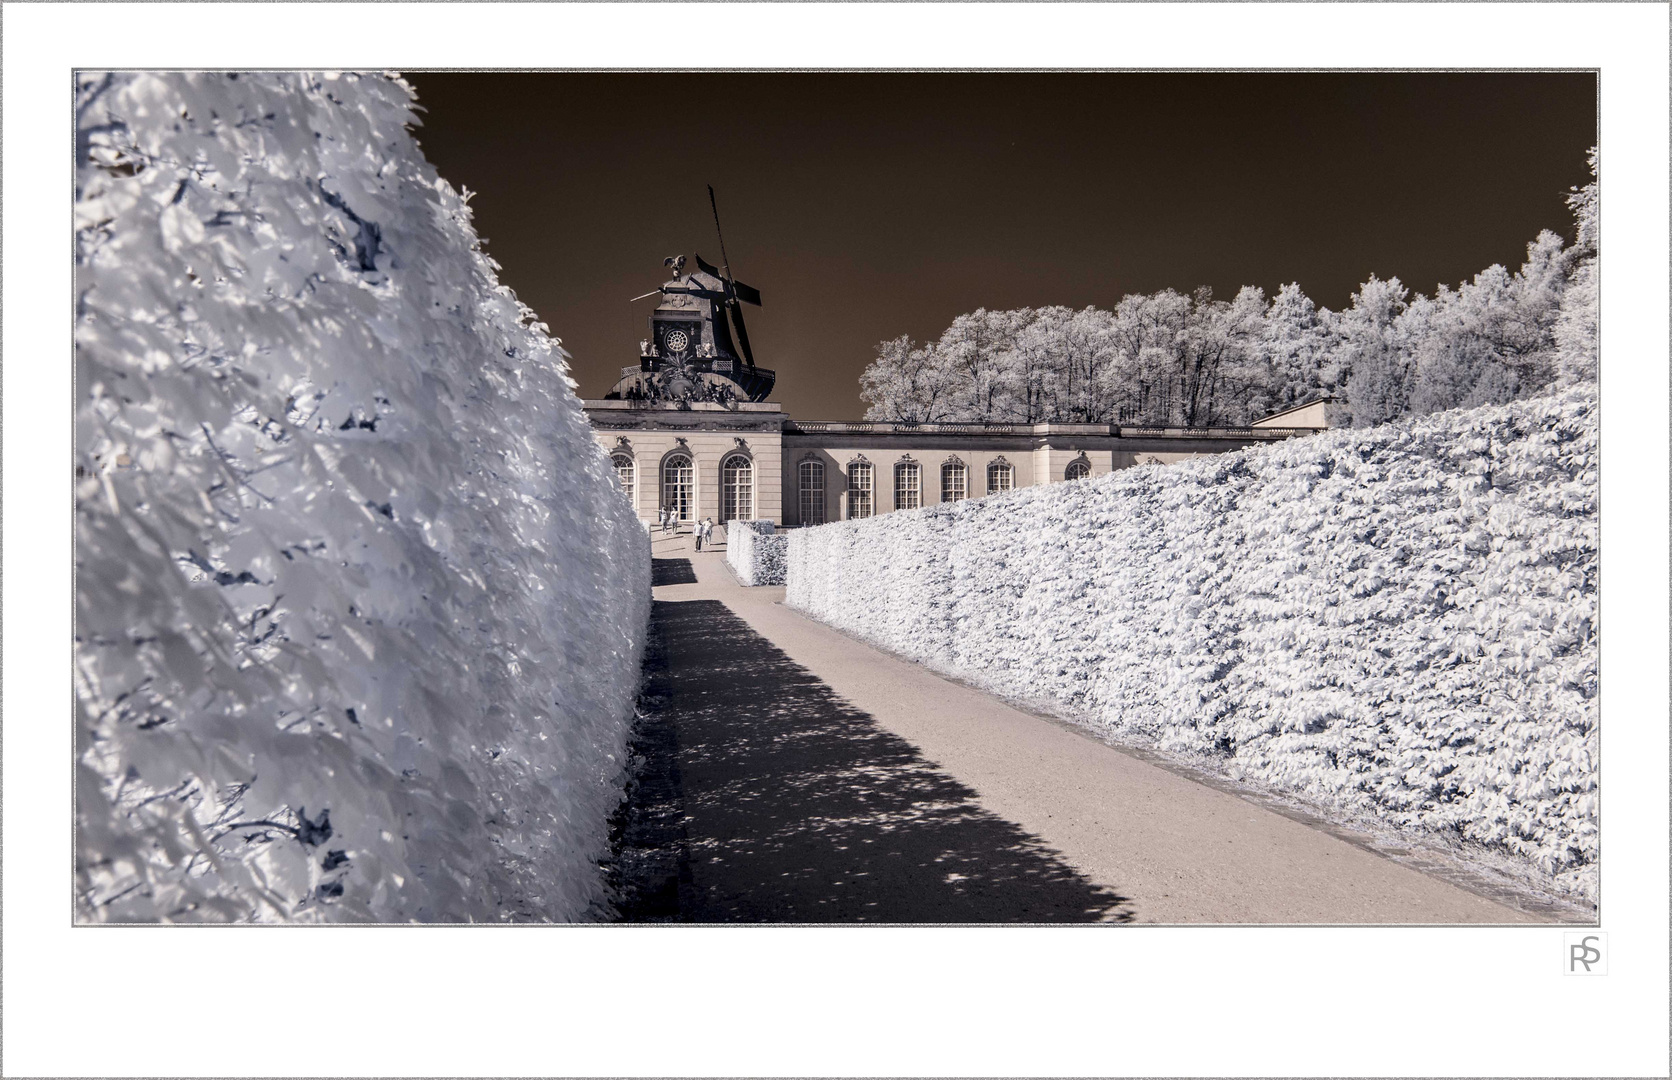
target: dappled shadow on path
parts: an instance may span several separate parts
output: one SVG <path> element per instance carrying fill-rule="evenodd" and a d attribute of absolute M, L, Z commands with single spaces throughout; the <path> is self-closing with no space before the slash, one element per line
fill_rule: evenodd
<path fill-rule="evenodd" d="M 657 558 L 652 561 L 652 586 L 657 586 L 686 584 L 694 584 L 698 581 L 689 558 Z"/>
<path fill-rule="evenodd" d="M 870 922 L 919 923 L 1128 921 L 1126 898 L 1091 883 L 1039 839 L 977 805 L 975 792 L 946 774 L 756 633 L 719 601 L 655 602 L 652 619 L 655 636 L 635 744 L 636 777 L 617 823 L 616 880 L 621 917 L 638 922 Z"/>

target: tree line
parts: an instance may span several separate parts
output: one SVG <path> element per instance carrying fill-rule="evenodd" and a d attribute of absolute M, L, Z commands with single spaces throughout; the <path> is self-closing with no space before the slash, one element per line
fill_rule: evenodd
<path fill-rule="evenodd" d="M 1527 247 L 1526 260 L 1515 273 L 1495 264 L 1454 289 L 1440 284 L 1432 296 L 1411 292 L 1398 278 L 1369 277 L 1340 312 L 1318 306 L 1293 282 L 1269 298 L 1259 286 L 1245 286 L 1227 302 L 1204 286 L 1187 295 L 1172 289 L 1125 296 L 1113 309 L 1050 307 L 975 312 L 959 316 L 936 341 L 919 344 L 906 335 L 884 342 L 860 379 L 867 420 L 906 422 L 1074 422 L 1193 427 L 1234 427 L 1328 394 L 1333 425 L 1369 426 L 1407 414 L 1506 402 L 1564 384 L 1597 378 L 1597 264 L 1599 249 L 1597 154 L 1590 151 L 1591 182 L 1567 196 L 1577 224 L 1574 244 L 1545 229 Z"/>

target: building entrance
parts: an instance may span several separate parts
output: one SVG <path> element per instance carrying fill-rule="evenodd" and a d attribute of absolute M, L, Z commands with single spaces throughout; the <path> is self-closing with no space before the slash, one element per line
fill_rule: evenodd
<path fill-rule="evenodd" d="M 692 458 L 683 454 L 677 454 L 670 457 L 664 462 L 661 504 L 665 507 L 673 507 L 677 521 L 688 522 L 694 518 L 694 472 Z"/>

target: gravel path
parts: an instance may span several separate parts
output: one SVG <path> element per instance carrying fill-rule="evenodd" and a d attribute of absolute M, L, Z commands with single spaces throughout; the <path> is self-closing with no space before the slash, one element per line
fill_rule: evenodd
<path fill-rule="evenodd" d="M 1201 784 L 862 644 L 781 605 L 783 589 L 739 587 L 717 552 L 692 553 L 686 539 L 654 539 L 657 568 L 647 718 L 638 731 L 641 779 L 620 821 L 623 913 L 631 921 L 728 922 L 1016 922 L 1504 924 L 1549 920 L 1549 914 L 1515 910 L 1223 790 Z"/>

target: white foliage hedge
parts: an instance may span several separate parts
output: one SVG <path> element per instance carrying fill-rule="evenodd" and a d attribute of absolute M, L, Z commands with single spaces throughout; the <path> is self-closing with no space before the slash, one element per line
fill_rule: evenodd
<path fill-rule="evenodd" d="M 1572 897 L 1596 898 L 1597 736 L 1598 417 L 1594 386 L 1551 397 L 1320 436 L 1174 465 L 1131 468 L 1099 479 L 1024 489 L 1002 496 L 796 531 L 790 534 L 787 602 L 818 619 L 1001 693 L 1100 725 L 1115 735 L 1356 817 L 1440 834 L 1523 859 L 1533 878 Z"/>
<path fill-rule="evenodd" d="M 784 585 L 787 553 L 787 534 L 776 534 L 773 521 L 746 521 L 734 520 L 727 523 L 726 559 L 740 580 L 745 586 Z"/>
<path fill-rule="evenodd" d="M 576 920 L 599 910 L 607 814 L 615 807 L 650 598 L 648 538 L 620 495 L 576 399 L 560 349 L 493 274 L 460 195 L 436 175 L 413 141 L 413 91 L 398 77 L 130 74 L 83 77 L 79 88 L 77 234 L 77 895 L 81 920 Z"/>

